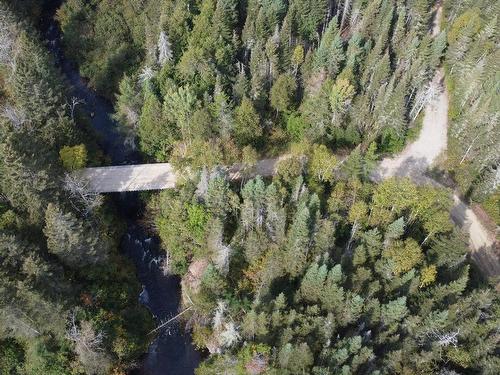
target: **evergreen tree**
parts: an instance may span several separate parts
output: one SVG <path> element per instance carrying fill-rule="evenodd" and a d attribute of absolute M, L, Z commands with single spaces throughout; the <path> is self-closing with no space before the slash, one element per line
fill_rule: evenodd
<path fill-rule="evenodd" d="M 280 75 L 276 80 L 273 85 L 270 92 L 270 102 L 272 107 L 278 112 L 285 113 L 289 111 L 293 107 L 295 93 L 297 86 L 294 78 L 288 75 Z"/>
<path fill-rule="evenodd" d="M 466 254 L 468 245 L 466 241 L 461 234 L 455 231 L 450 236 L 442 235 L 434 239 L 432 242 L 431 248 L 429 252 L 429 257 L 432 258 L 437 266 L 441 266 L 454 267 L 463 262 Z"/>
<path fill-rule="evenodd" d="M 316 67 L 326 69 L 329 74 L 334 78 L 340 72 L 342 64 L 345 59 L 345 54 L 343 49 L 343 45 L 337 25 L 337 22 L 334 17 L 329 23 L 327 28 L 323 34 L 319 45 L 315 55 L 315 60 L 314 62 Z"/>
<path fill-rule="evenodd" d="M 47 238 L 47 245 L 50 252 L 57 255 L 61 260 L 65 264 L 72 267 L 82 267 L 99 263 L 105 260 L 108 255 L 108 246 L 105 241 L 79 222 L 77 218 L 69 212 L 65 212 L 60 208 L 53 204 L 49 204 L 46 211 L 44 233 Z"/>
<path fill-rule="evenodd" d="M 394 1 L 258 0 L 226 0 L 98 1 L 67 0 L 58 12 L 65 46 L 93 87 L 111 99 L 116 93 L 116 115 L 151 161 L 170 161 L 187 176 L 176 189 L 148 195 L 148 211 L 168 256 L 169 271 L 182 276 L 184 312 L 196 344 L 212 351 L 197 373 L 369 374 L 498 373 L 497 347 L 498 297 L 469 264 L 467 243 L 450 223 L 451 191 L 395 178 L 371 184 L 379 154 L 399 152 L 417 129 L 432 93 L 430 81 L 442 66 L 449 97 L 449 138 L 446 165 L 464 197 L 483 202 L 490 212 L 497 212 L 498 148 L 497 5 L 483 1 L 444 2 L 442 30 L 435 28 L 436 6 L 427 0 Z M 2 10 L 0 34 L 0 118 L 0 212 L 1 244 L 0 352 L 10 359 L 5 368 L 12 369 L 21 350 L 3 338 L 13 336 L 23 345 L 25 367 L 19 371 L 38 373 L 98 372 L 119 360 L 124 366 L 142 348 L 130 327 L 128 288 L 107 285 L 133 272 L 115 272 L 124 267 L 109 246 L 114 232 L 103 206 L 84 217 L 76 215 L 60 182 L 63 170 L 85 165 L 76 145 L 85 145 L 91 164 L 97 159 L 79 131 L 85 128 L 75 102 L 66 103 L 64 87 L 47 53 Z M 240 162 L 242 182 L 226 181 L 224 172 L 206 167 Z M 35 19 L 39 8 L 28 0 L 15 3 L 15 8 Z M 272 178 L 245 180 L 271 168 L 277 172 Z M 277 164 L 257 160 L 283 154 L 290 153 Z M 69 322 L 64 321 L 70 309 L 79 315 Z M 61 269 L 77 281 L 70 284 Z M 93 346 L 102 331 L 105 339 Z"/>
<path fill-rule="evenodd" d="M 304 202 L 297 207 L 297 212 L 289 229 L 287 235 L 287 251 L 285 259 L 286 260 L 287 270 L 292 277 L 297 276 L 302 272 L 306 264 L 308 250 L 309 240 L 310 213 L 309 209 Z"/>
<path fill-rule="evenodd" d="M 177 134 L 176 129 L 163 118 L 161 104 L 156 95 L 151 92 L 147 92 L 139 121 L 138 133 L 140 140 L 140 149 L 147 155 L 161 159 L 165 158 L 168 152 L 171 148 Z"/>
<path fill-rule="evenodd" d="M 240 105 L 235 110 L 235 121 L 233 130 L 237 141 L 241 144 L 246 144 L 256 142 L 258 138 L 262 135 L 262 130 L 258 113 L 256 112 L 250 99 L 244 97 Z"/>

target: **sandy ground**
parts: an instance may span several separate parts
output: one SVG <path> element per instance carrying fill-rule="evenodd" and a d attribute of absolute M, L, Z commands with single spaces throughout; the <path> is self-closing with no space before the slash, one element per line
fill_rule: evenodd
<path fill-rule="evenodd" d="M 438 3 L 438 5 L 433 20 L 431 35 L 435 38 L 440 32 L 440 23 L 442 16 L 442 5 L 440 0 Z"/>
<path fill-rule="evenodd" d="M 406 146 L 402 152 L 393 158 L 387 158 L 382 161 L 374 174 L 374 180 L 380 180 L 394 176 L 404 177 L 405 176 L 412 176 L 416 177 L 423 174 L 447 148 L 447 125 L 448 99 L 446 91 L 443 88 L 443 73 L 440 69 L 436 74 L 431 84 L 437 95 L 426 107 L 422 127 L 419 136 L 416 141 Z"/>

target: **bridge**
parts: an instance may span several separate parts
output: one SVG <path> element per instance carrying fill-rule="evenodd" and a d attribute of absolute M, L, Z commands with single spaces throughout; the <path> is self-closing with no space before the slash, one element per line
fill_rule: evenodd
<path fill-rule="evenodd" d="M 84 169 L 77 174 L 81 177 L 88 183 L 87 188 L 93 192 L 102 193 L 166 189 L 175 187 L 176 179 L 176 175 L 172 166 L 170 163 L 157 163 L 153 164 L 126 165 L 90 168 Z"/>
<path fill-rule="evenodd" d="M 151 164 L 128 165 L 88 168 L 76 172 L 78 176 L 82 178 L 88 183 L 87 188 L 91 191 L 99 193 L 124 192 L 169 189 L 174 188 L 179 177 L 173 167 L 171 163 L 155 163 Z M 236 164 L 226 169 L 230 180 L 238 180 L 244 177 L 251 178 L 257 175 L 267 177 L 275 174 L 279 162 L 289 156 L 282 156 L 277 158 L 265 159 L 258 161 L 253 167 L 247 167 L 242 164 Z"/>

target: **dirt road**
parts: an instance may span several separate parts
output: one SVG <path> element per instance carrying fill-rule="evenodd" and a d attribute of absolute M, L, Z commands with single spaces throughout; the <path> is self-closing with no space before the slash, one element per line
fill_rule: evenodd
<path fill-rule="evenodd" d="M 431 83 L 431 90 L 436 93 L 435 98 L 429 102 L 425 109 L 422 127 L 418 138 L 412 143 L 406 146 L 404 150 L 399 154 L 392 158 L 387 158 L 382 161 L 374 174 L 374 179 L 379 181 L 386 178 L 394 176 L 403 177 L 417 177 L 424 174 L 427 169 L 435 162 L 438 157 L 446 151 L 447 145 L 447 125 L 448 99 L 446 91 L 443 87 L 443 73 L 440 69 L 436 74 Z"/>
<path fill-rule="evenodd" d="M 500 263 L 496 251 L 496 241 L 495 234 L 489 231 L 481 222 L 473 210 L 469 207 L 459 198 L 457 194 L 453 194 L 453 198 L 455 204 L 451 211 L 451 217 L 456 224 L 469 234 L 470 253 L 471 257 L 481 270 L 486 277 L 498 277 L 500 274 Z"/>
<path fill-rule="evenodd" d="M 443 84 L 443 71 L 439 69 L 431 83 L 431 88 L 436 94 L 433 99 L 425 106 L 422 128 L 417 139 L 396 156 L 382 160 L 372 176 L 373 180 L 378 182 L 391 177 L 410 177 L 416 184 L 427 184 L 440 185 L 437 181 L 430 179 L 425 173 L 436 161 L 439 156 L 445 154 L 447 147 L 448 97 Z M 177 176 L 169 163 L 115 167 L 91 168 L 84 170 L 93 189 L 100 192 L 161 189 L 174 187 Z M 454 222 L 468 234 L 470 238 L 471 256 L 486 276 L 500 276 L 500 264 L 494 250 L 495 242 L 495 235 L 488 231 L 473 211 L 455 193 L 453 197 L 455 204 L 451 212 L 451 216 Z M 270 176 L 275 174 L 279 162 L 289 156 L 285 155 L 278 158 L 260 160 L 251 170 L 245 170 L 241 164 L 234 165 L 228 169 L 229 178 L 233 180 L 252 177 L 256 175 Z M 435 36 L 439 34 L 439 20 L 442 7 L 438 7 L 431 34 Z"/>
<path fill-rule="evenodd" d="M 383 159 L 372 176 L 376 182 L 392 177 L 410 177 L 416 184 L 431 184 L 439 186 L 438 182 L 431 179 L 425 174 L 429 167 L 433 166 L 439 156 L 444 154 L 447 148 L 448 100 L 446 92 L 442 86 L 442 72 L 438 72 L 432 84 L 438 85 L 439 93 L 435 100 L 431 101 L 425 110 L 422 129 L 416 141 L 410 144 L 399 154 L 391 158 Z M 500 276 L 500 263 L 495 251 L 495 234 L 490 232 L 481 222 L 475 213 L 457 195 L 453 194 L 454 206 L 451 211 L 450 215 L 455 224 L 469 235 L 470 252 L 471 257 L 481 270 L 485 276 L 490 277 Z"/>
<path fill-rule="evenodd" d="M 418 137 L 414 142 L 406 146 L 401 153 L 391 158 L 383 159 L 372 176 L 373 180 L 378 181 L 391 177 L 410 177 L 416 184 L 427 184 L 440 185 L 437 181 L 431 179 L 424 174 L 435 163 L 438 157 L 446 153 L 447 145 L 448 115 L 448 96 L 443 83 L 444 75 L 442 69 L 437 71 L 435 76 L 431 83 L 431 87 L 437 95 L 426 105 L 422 128 Z M 495 234 L 490 232 L 481 222 L 475 213 L 457 195 L 453 194 L 454 206 L 451 211 L 450 215 L 455 224 L 469 235 L 470 253 L 472 258 L 486 277 L 495 277 L 500 275 L 500 263 L 495 251 L 496 241 Z M 433 24 L 432 34 L 435 38 L 439 33 L 439 20 L 443 9 L 439 5 Z"/>

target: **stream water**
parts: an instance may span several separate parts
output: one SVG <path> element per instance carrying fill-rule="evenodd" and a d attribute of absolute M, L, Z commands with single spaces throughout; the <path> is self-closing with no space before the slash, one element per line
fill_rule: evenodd
<path fill-rule="evenodd" d="M 138 299 L 150 310 L 158 325 L 179 313 L 178 312 L 180 297 L 180 283 L 177 277 L 165 276 L 160 268 L 162 256 L 159 250 L 159 242 L 157 238 L 148 236 L 138 223 L 142 212 L 142 205 L 136 193 L 112 193 L 120 214 L 127 220 L 128 228 L 121 241 L 120 249 L 123 254 L 129 257 L 136 267 L 137 277 L 144 287 Z M 60 0 L 48 1 L 40 26 L 47 44 L 71 89 L 71 95 L 83 101 L 79 108 L 89 114 L 91 125 L 98 137 L 99 144 L 114 165 L 140 163 L 140 154 L 126 144 L 124 134 L 120 131 L 119 126 L 112 118 L 113 105 L 89 88 L 80 75 L 76 66 L 65 57 L 61 45 L 61 34 L 57 23 L 54 19 L 55 12 L 61 2 Z M 185 335 L 183 329 L 174 322 L 161 330 L 151 344 L 138 369 L 132 371 L 133 374 L 156 375 L 192 375 L 200 360 L 199 354 L 192 346 L 189 335 Z"/>

